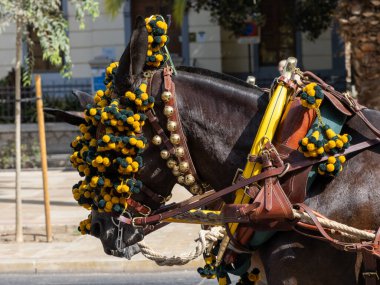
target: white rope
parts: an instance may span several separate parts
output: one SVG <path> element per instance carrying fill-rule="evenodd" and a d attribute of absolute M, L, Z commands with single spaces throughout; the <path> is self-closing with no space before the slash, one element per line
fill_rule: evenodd
<path fill-rule="evenodd" d="M 375 234 L 364 230 L 362 230 L 348 226 L 344 224 L 336 222 L 332 220 L 326 219 L 319 217 L 317 217 L 318 221 L 320 222 L 323 227 L 329 228 L 343 232 L 360 239 L 369 240 L 371 241 L 375 239 Z M 314 223 L 308 214 L 293 209 L 293 213 L 295 217 L 301 219 L 301 221 L 305 221 L 309 224 L 314 224 Z"/>
<path fill-rule="evenodd" d="M 205 252 L 205 251 L 210 249 L 215 242 L 222 239 L 225 235 L 225 231 L 224 227 L 218 226 L 220 227 L 212 227 L 211 230 L 201 230 L 199 233 L 199 237 L 196 241 L 195 249 L 188 253 L 177 256 L 173 256 L 169 257 L 157 252 L 144 243 L 142 242 L 136 243 L 140 248 L 142 254 L 147 258 L 154 261 L 157 265 L 162 266 L 184 265 L 190 261 L 195 259 Z"/>

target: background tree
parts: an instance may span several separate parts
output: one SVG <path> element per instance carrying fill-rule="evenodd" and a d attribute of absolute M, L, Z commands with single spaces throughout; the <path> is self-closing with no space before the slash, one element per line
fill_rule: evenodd
<path fill-rule="evenodd" d="M 36 34 L 41 46 L 43 54 L 43 59 L 48 61 L 53 65 L 59 67 L 63 76 L 70 76 L 71 72 L 71 60 L 69 51 L 68 24 L 62 13 L 60 0 L 0 0 L 0 32 L 7 26 L 12 23 L 16 25 L 16 46 L 15 50 L 16 54 L 15 71 L 15 138 L 16 168 L 16 242 L 23 242 L 21 212 L 20 178 L 21 164 L 21 69 L 22 47 L 23 38 L 28 43 L 28 47 L 32 47 L 31 31 Z M 76 9 L 76 18 L 83 29 L 84 27 L 84 18 L 87 13 L 94 17 L 98 16 L 98 3 L 94 0 L 68 0 Z M 30 76 L 33 66 L 33 54 L 28 52 L 26 59 L 28 70 L 26 74 L 26 81 L 30 81 Z"/>
<path fill-rule="evenodd" d="M 309 39 L 316 40 L 322 32 L 331 26 L 332 21 L 337 21 L 340 33 L 346 44 L 351 45 L 352 55 L 352 66 L 354 78 L 354 82 L 359 94 L 358 98 L 361 103 L 369 107 L 380 109 L 380 85 L 378 82 L 380 75 L 380 0 L 295 0 L 295 6 L 294 17 L 287 20 L 292 22 L 298 30 L 306 33 Z M 239 0 L 235 1 L 221 0 L 174 0 L 174 7 L 175 17 L 180 23 L 185 9 L 191 7 L 198 11 L 202 9 L 210 11 L 213 20 L 217 22 L 223 27 L 237 34 L 241 32 L 242 25 L 247 18 L 252 15 L 260 12 L 260 3 L 266 0 L 257 0 L 255 6 L 251 0 Z M 265 21 L 265 15 L 263 15 L 263 21 Z M 186 1 L 186 8 L 183 7 Z"/>

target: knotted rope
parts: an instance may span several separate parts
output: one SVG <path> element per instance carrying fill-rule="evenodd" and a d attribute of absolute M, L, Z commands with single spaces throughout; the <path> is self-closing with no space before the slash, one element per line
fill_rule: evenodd
<path fill-rule="evenodd" d="M 195 249 L 188 253 L 177 256 L 172 256 L 170 257 L 157 252 L 151 248 L 143 242 L 139 242 L 138 245 L 140 248 L 142 254 L 147 258 L 153 261 L 160 266 L 164 266 L 183 265 L 197 258 L 206 251 L 210 249 L 217 240 L 221 240 L 225 234 L 225 229 L 222 227 L 212 227 L 211 230 L 202 230 L 199 232 L 199 236 L 196 240 L 196 244 Z"/>

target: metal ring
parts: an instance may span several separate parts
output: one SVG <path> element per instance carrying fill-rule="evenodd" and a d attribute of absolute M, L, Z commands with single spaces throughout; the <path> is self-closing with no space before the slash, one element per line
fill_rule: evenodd
<path fill-rule="evenodd" d="M 286 163 L 285 165 L 285 169 L 278 175 L 279 178 L 283 177 L 288 171 L 290 167 L 290 163 Z"/>

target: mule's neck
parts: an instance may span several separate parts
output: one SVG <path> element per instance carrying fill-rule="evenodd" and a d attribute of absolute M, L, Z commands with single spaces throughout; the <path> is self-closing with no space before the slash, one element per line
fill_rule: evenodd
<path fill-rule="evenodd" d="M 172 77 L 175 83 L 180 116 L 187 137 L 189 149 L 195 166 L 201 179 L 216 189 L 220 189 L 231 184 L 234 174 L 238 168 L 244 168 L 249 151 L 267 104 L 267 97 L 260 89 L 232 79 L 228 80 L 218 77 L 197 72 L 179 71 L 177 75 Z"/>

